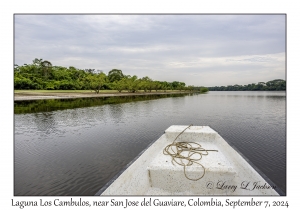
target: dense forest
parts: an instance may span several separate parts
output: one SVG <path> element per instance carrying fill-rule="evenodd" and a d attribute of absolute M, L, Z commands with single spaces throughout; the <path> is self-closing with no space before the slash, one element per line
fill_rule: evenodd
<path fill-rule="evenodd" d="M 271 80 L 273 81 L 255 83 L 244 85 L 238 85 L 218 86 L 206 88 L 205 87 L 187 86 L 184 82 L 176 81 L 171 82 L 163 81 L 157 81 L 153 80 L 147 76 L 139 78 L 136 75 L 132 76 L 123 74 L 122 70 L 117 69 L 113 69 L 106 74 L 100 70 L 90 69 L 78 69 L 72 66 L 68 67 L 56 66 L 52 66 L 52 63 L 46 60 L 35 58 L 31 64 L 25 64 L 21 66 L 15 65 L 14 70 L 14 88 L 17 90 L 83 90 L 94 90 L 96 94 L 103 90 L 111 90 L 134 92 L 140 91 L 149 92 L 161 90 L 162 91 L 172 90 L 187 91 L 198 91 L 202 92 L 213 91 L 271 91 L 275 90 L 286 91 L 286 81 L 281 79 Z"/>
<path fill-rule="evenodd" d="M 205 92 L 209 90 L 204 87 L 187 86 L 184 82 L 175 81 L 171 82 L 163 81 L 157 81 L 153 80 L 147 76 L 140 78 L 136 76 L 126 75 L 123 74 L 122 70 L 117 69 L 113 69 L 106 75 L 103 71 L 92 69 L 78 69 L 72 66 L 68 67 L 57 66 L 53 66 L 52 63 L 46 60 L 35 58 L 31 64 L 25 64 L 21 66 L 15 65 L 14 70 L 14 88 L 17 90 L 24 90 L 28 89 L 33 90 L 94 90 L 96 94 L 101 90 L 116 90 L 120 92 L 124 91 L 133 92 L 141 91 L 148 92 L 161 90 L 164 91 L 170 90 L 189 91 L 196 91 Z"/>
<path fill-rule="evenodd" d="M 260 82 L 256 84 L 254 83 L 246 85 L 234 85 L 222 86 L 208 87 L 209 91 L 285 91 L 286 89 L 286 81 L 281 79 L 278 79 L 270 81 L 266 82 Z"/>

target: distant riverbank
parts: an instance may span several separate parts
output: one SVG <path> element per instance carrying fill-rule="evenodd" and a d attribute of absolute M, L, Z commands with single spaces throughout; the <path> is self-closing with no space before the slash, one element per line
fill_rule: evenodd
<path fill-rule="evenodd" d="M 133 93 L 127 92 L 120 92 L 113 90 L 106 90 L 102 91 L 101 90 L 99 94 L 97 94 L 93 91 L 81 90 L 73 90 L 75 91 L 70 90 L 66 91 L 62 90 L 61 91 L 41 90 L 15 90 L 14 95 L 14 101 L 31 100 L 35 100 L 56 99 L 61 99 L 82 98 L 101 97 L 122 96 L 144 95 L 151 95 L 172 94 L 186 94 L 190 92 L 184 91 L 169 91 L 163 92 L 165 91 L 141 92 L 143 91 Z"/>

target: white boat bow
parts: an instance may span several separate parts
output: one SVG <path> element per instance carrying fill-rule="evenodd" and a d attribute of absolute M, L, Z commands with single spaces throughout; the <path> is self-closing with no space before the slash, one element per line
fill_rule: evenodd
<path fill-rule="evenodd" d="M 145 150 L 121 172 L 102 188 L 96 195 L 283 195 L 282 191 L 264 175 L 258 170 L 245 158 L 231 146 L 215 131 L 208 126 L 170 126 L 159 139 L 154 142 Z M 200 145 L 204 149 L 213 151 L 207 151 L 208 155 L 203 155 L 201 159 L 195 163 L 185 166 L 179 165 L 174 162 L 171 157 L 163 152 L 166 147 L 174 142 L 194 142 Z M 189 164 L 189 160 L 183 160 L 183 163 Z M 188 157 L 191 153 L 185 152 Z"/>

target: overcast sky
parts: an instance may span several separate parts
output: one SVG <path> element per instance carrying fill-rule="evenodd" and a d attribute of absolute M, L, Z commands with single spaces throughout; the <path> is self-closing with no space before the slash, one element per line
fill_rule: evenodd
<path fill-rule="evenodd" d="M 49 61 L 54 65 L 67 67 L 72 66 L 82 69 L 92 68 L 102 70 L 107 74 L 113 68 L 121 69 L 125 75 L 136 75 L 140 78 L 148 75 L 152 80 L 169 81 L 183 81 L 186 85 L 205 86 L 216 86 L 265 82 L 275 79 L 285 79 L 286 27 L 285 22 L 286 15 L 15 15 L 15 63 L 19 65 L 31 63 L 34 58 L 41 58 Z"/>

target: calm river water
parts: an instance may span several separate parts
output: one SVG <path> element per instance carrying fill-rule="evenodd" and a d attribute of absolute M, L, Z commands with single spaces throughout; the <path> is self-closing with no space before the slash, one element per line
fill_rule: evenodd
<path fill-rule="evenodd" d="M 179 97 L 132 97 L 88 99 L 56 100 L 24 102 L 15 102 L 14 177 L 14 195 L 93 195 L 115 175 L 141 152 L 149 143 L 159 138 L 170 125 L 208 125 L 218 132 L 221 136 L 234 146 L 280 188 L 286 193 L 286 92 L 233 92 L 210 92 L 206 94 L 183 95 Z"/>

